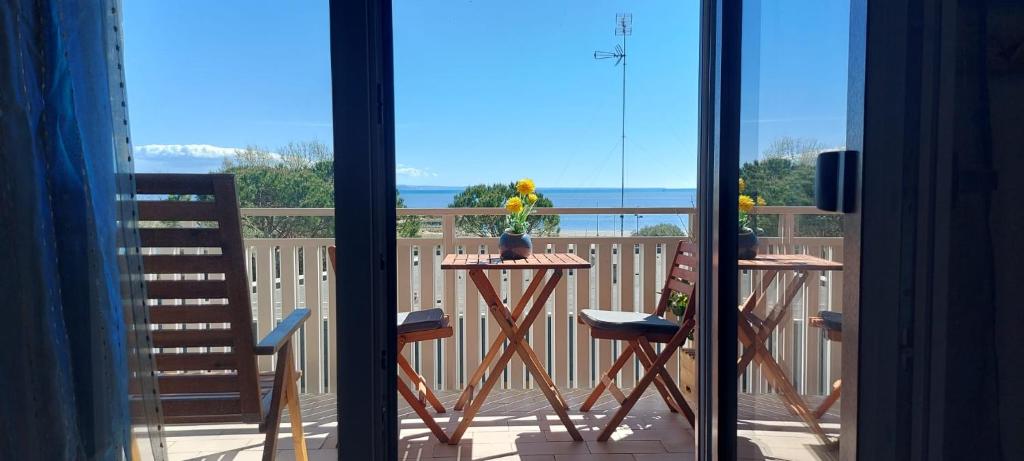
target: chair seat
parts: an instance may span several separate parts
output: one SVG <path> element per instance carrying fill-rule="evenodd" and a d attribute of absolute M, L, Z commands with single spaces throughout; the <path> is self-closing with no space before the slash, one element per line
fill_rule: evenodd
<path fill-rule="evenodd" d="M 443 309 L 439 308 L 431 308 L 415 311 L 398 313 L 397 322 L 397 334 L 401 335 L 415 332 L 432 330 L 444 328 L 448 326 L 449 320 L 445 315 Z"/>
<path fill-rule="evenodd" d="M 580 312 L 580 319 L 593 329 L 612 331 L 617 333 L 640 336 L 672 336 L 679 328 L 678 324 L 657 315 L 641 312 L 616 311 L 593 309 L 585 309 Z"/>
<path fill-rule="evenodd" d="M 829 330 L 842 332 L 842 312 L 826 311 L 821 311 L 817 314 L 822 320 L 823 327 Z"/>

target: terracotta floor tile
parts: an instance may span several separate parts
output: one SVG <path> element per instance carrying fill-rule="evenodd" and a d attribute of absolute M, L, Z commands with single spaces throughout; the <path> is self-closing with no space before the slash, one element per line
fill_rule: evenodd
<path fill-rule="evenodd" d="M 616 454 L 601 453 L 597 454 L 582 455 L 580 454 L 562 455 L 555 455 L 555 460 L 558 461 L 636 461 L 632 454 Z"/>
<path fill-rule="evenodd" d="M 540 443 L 518 443 L 514 446 L 518 452 L 522 455 L 547 454 L 551 455 L 566 454 L 591 454 L 586 442 L 542 442 Z"/>
<path fill-rule="evenodd" d="M 539 391 L 496 389 L 465 434 L 462 445 L 455 447 L 440 444 L 415 414 L 406 405 L 399 408 L 399 459 L 405 461 L 421 460 L 486 458 L 490 461 L 502 460 L 555 461 L 618 459 L 643 461 L 690 460 L 693 452 L 693 429 L 681 415 L 669 412 L 657 394 L 646 394 L 614 432 L 610 442 L 598 443 L 595 439 L 619 404 L 608 395 L 603 396 L 591 412 L 579 412 L 578 408 L 589 393 L 589 389 L 567 389 L 563 394 L 571 408 L 569 415 L 586 442 L 574 442 Z M 741 394 L 740 398 L 738 440 L 740 459 L 759 459 L 827 460 L 834 458 L 834 447 L 823 447 L 804 425 L 782 406 L 777 396 Z M 167 425 L 165 433 L 170 460 L 212 461 L 260 459 L 264 437 L 254 425 L 236 424 Z M 311 461 L 335 460 L 337 456 L 337 416 L 334 395 L 302 395 L 304 427 Z M 449 412 L 434 416 L 445 431 L 451 433 L 464 413 L 452 410 L 459 392 L 444 391 L 437 394 Z M 294 459 L 289 425 L 281 426 L 278 444 L 280 461 Z M 838 438 L 839 426 L 838 407 L 834 407 L 821 422 L 826 431 Z M 815 403 L 815 397 L 806 399 L 811 406 Z"/>
<path fill-rule="evenodd" d="M 635 454 L 634 457 L 636 461 L 693 461 L 695 458 L 695 454 L 689 453 L 663 453 L 659 454 Z"/>
<path fill-rule="evenodd" d="M 610 440 L 605 442 L 593 441 L 587 443 L 591 453 L 624 453 L 628 454 L 641 453 L 664 453 L 666 450 L 661 441 L 653 440 L 630 440 L 614 441 Z"/>
<path fill-rule="evenodd" d="M 454 457 L 461 460 L 484 459 L 494 459 L 501 456 L 518 456 L 511 443 L 480 443 L 470 442 L 457 445 L 437 444 L 433 447 L 432 455 L 436 458 L 447 457 Z"/>

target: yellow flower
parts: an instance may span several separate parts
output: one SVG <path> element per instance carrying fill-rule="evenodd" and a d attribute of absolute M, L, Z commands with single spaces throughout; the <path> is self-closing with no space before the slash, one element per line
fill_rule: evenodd
<path fill-rule="evenodd" d="M 755 204 L 754 200 L 750 196 L 746 195 L 740 195 L 738 203 L 739 210 L 744 213 L 748 213 L 754 208 Z"/>
<path fill-rule="evenodd" d="M 741 194 L 745 192 L 746 187 L 746 183 L 741 177 L 738 184 L 739 190 L 739 191 Z"/>
<path fill-rule="evenodd" d="M 758 196 L 756 201 L 758 206 L 766 206 L 766 202 L 764 198 L 760 196 Z"/>
<path fill-rule="evenodd" d="M 531 193 L 527 195 L 527 199 L 528 203 L 533 204 L 537 202 L 539 197 L 535 194 Z"/>
<path fill-rule="evenodd" d="M 511 197 L 506 201 L 505 208 L 511 213 L 520 213 L 523 209 L 523 204 L 522 200 L 518 197 Z"/>
<path fill-rule="evenodd" d="M 518 193 L 525 195 L 535 193 L 535 185 L 533 180 L 528 178 L 518 180 L 515 187 Z"/>

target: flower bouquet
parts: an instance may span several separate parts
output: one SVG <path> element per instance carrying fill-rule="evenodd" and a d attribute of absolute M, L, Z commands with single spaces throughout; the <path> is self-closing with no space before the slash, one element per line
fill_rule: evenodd
<path fill-rule="evenodd" d="M 752 259 L 756 258 L 758 251 L 758 240 L 757 235 L 759 230 L 756 223 L 756 216 L 753 212 L 756 207 L 767 205 L 765 200 L 756 193 L 750 194 L 746 194 L 746 183 L 741 177 L 739 180 L 739 191 L 738 206 L 739 210 L 738 217 L 739 230 L 738 241 L 738 257 L 741 259 Z"/>
<path fill-rule="evenodd" d="M 528 233 L 530 225 L 528 219 L 535 209 L 538 198 L 533 180 L 524 177 L 515 183 L 515 194 L 506 200 L 505 207 L 508 214 L 506 218 L 506 227 L 499 239 L 499 246 L 501 259 L 526 259 L 532 254 L 532 242 Z"/>

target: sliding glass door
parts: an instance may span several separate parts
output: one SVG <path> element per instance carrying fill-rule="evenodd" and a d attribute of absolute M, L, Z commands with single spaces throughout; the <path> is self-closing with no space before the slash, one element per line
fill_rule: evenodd
<path fill-rule="evenodd" d="M 702 399 L 698 443 L 699 459 L 839 459 L 841 427 L 857 424 L 851 402 L 856 402 L 853 385 L 842 388 L 844 373 L 856 373 L 856 353 L 842 349 L 845 329 L 848 348 L 857 329 L 856 296 L 844 298 L 844 293 L 857 293 L 857 266 L 843 263 L 858 252 L 859 234 L 843 213 L 857 211 L 859 192 L 859 155 L 847 150 L 848 133 L 859 134 L 863 68 L 857 61 L 864 54 L 850 34 L 863 30 L 857 21 L 851 21 L 851 2 L 770 2 L 759 0 L 706 0 L 703 23 L 701 214 L 702 279 L 700 354 Z"/>

